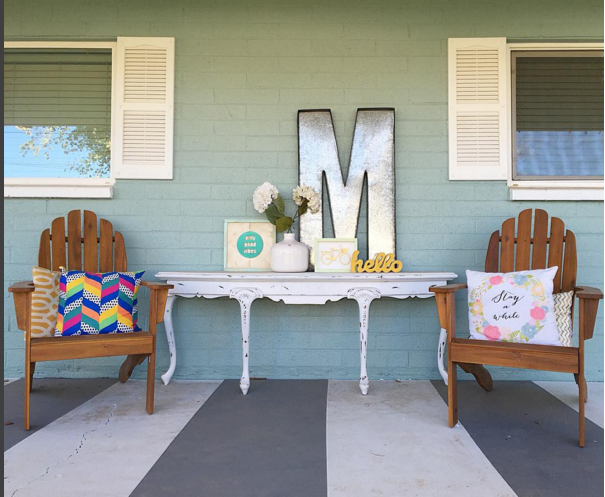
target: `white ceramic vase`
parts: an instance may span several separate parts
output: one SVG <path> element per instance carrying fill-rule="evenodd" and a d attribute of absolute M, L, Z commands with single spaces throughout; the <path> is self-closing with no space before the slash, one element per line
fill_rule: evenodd
<path fill-rule="evenodd" d="M 284 240 L 274 245 L 271 250 L 271 268 L 273 272 L 290 273 L 304 272 L 308 270 L 309 261 L 309 248 L 304 244 L 297 241 L 293 233 L 285 233 Z"/>

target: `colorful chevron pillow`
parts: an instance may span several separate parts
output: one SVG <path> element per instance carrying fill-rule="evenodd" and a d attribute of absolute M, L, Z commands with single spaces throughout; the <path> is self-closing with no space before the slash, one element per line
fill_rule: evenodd
<path fill-rule="evenodd" d="M 98 274 L 79 271 L 67 271 L 61 267 L 59 307 L 55 336 L 65 336 L 122 333 L 141 331 L 137 324 L 137 297 L 140 285 L 144 272 L 113 272 Z"/>

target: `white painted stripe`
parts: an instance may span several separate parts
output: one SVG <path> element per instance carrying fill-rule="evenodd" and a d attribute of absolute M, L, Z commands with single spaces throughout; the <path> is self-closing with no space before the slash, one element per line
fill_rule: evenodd
<path fill-rule="evenodd" d="M 129 496 L 173 440 L 220 384 L 220 382 L 173 382 L 169 387 L 156 387 L 155 413 L 150 416 L 145 412 L 145 381 L 130 380 L 125 384 L 116 384 L 10 449 L 4 455 L 4 494 L 11 496 L 28 496 L 63 497 L 68 495 Z"/>
<path fill-rule="evenodd" d="M 4 381 L 4 386 L 6 386 L 10 384 L 19 380 L 18 378 L 13 378 L 9 379 L 5 378 Z"/>
<path fill-rule="evenodd" d="M 516 496 L 513 491 L 488 460 L 461 425 L 451 429 L 447 425 L 447 406 L 429 381 L 390 382 L 372 382 L 368 396 L 360 395 L 357 382 L 329 381 L 327 424 L 328 496 L 366 497 L 372 495 L 397 496 L 401 495 L 452 496 Z"/>
<path fill-rule="evenodd" d="M 585 417 L 604 429 L 604 382 L 590 382 L 588 385 L 588 401 L 585 407 Z M 537 381 L 536 384 L 550 393 L 578 412 L 579 407 L 578 405 L 579 393 L 577 384 L 573 382 Z"/>

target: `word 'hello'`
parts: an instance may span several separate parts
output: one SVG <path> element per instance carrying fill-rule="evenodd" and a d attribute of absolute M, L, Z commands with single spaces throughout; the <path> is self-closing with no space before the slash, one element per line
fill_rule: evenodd
<path fill-rule="evenodd" d="M 351 272 L 364 273 L 390 273 L 388 272 L 399 273 L 402 269 L 402 262 L 394 259 L 394 254 L 390 253 L 385 255 L 385 253 L 378 253 L 374 259 L 368 259 L 365 263 L 361 260 L 358 259 L 359 251 L 355 251 L 351 261 Z"/>

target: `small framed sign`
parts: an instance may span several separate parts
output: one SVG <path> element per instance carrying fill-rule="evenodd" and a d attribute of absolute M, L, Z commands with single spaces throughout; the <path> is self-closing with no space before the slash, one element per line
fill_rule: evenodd
<path fill-rule="evenodd" d="M 353 255 L 357 249 L 357 239 L 353 238 L 321 238 L 315 240 L 315 272 L 351 272 L 351 264 Z"/>
<path fill-rule="evenodd" d="M 239 220 L 225 220 L 225 226 L 224 269 L 228 271 L 270 271 L 270 257 L 271 249 L 276 242 L 276 235 L 275 226 L 266 220 L 248 219 Z"/>

